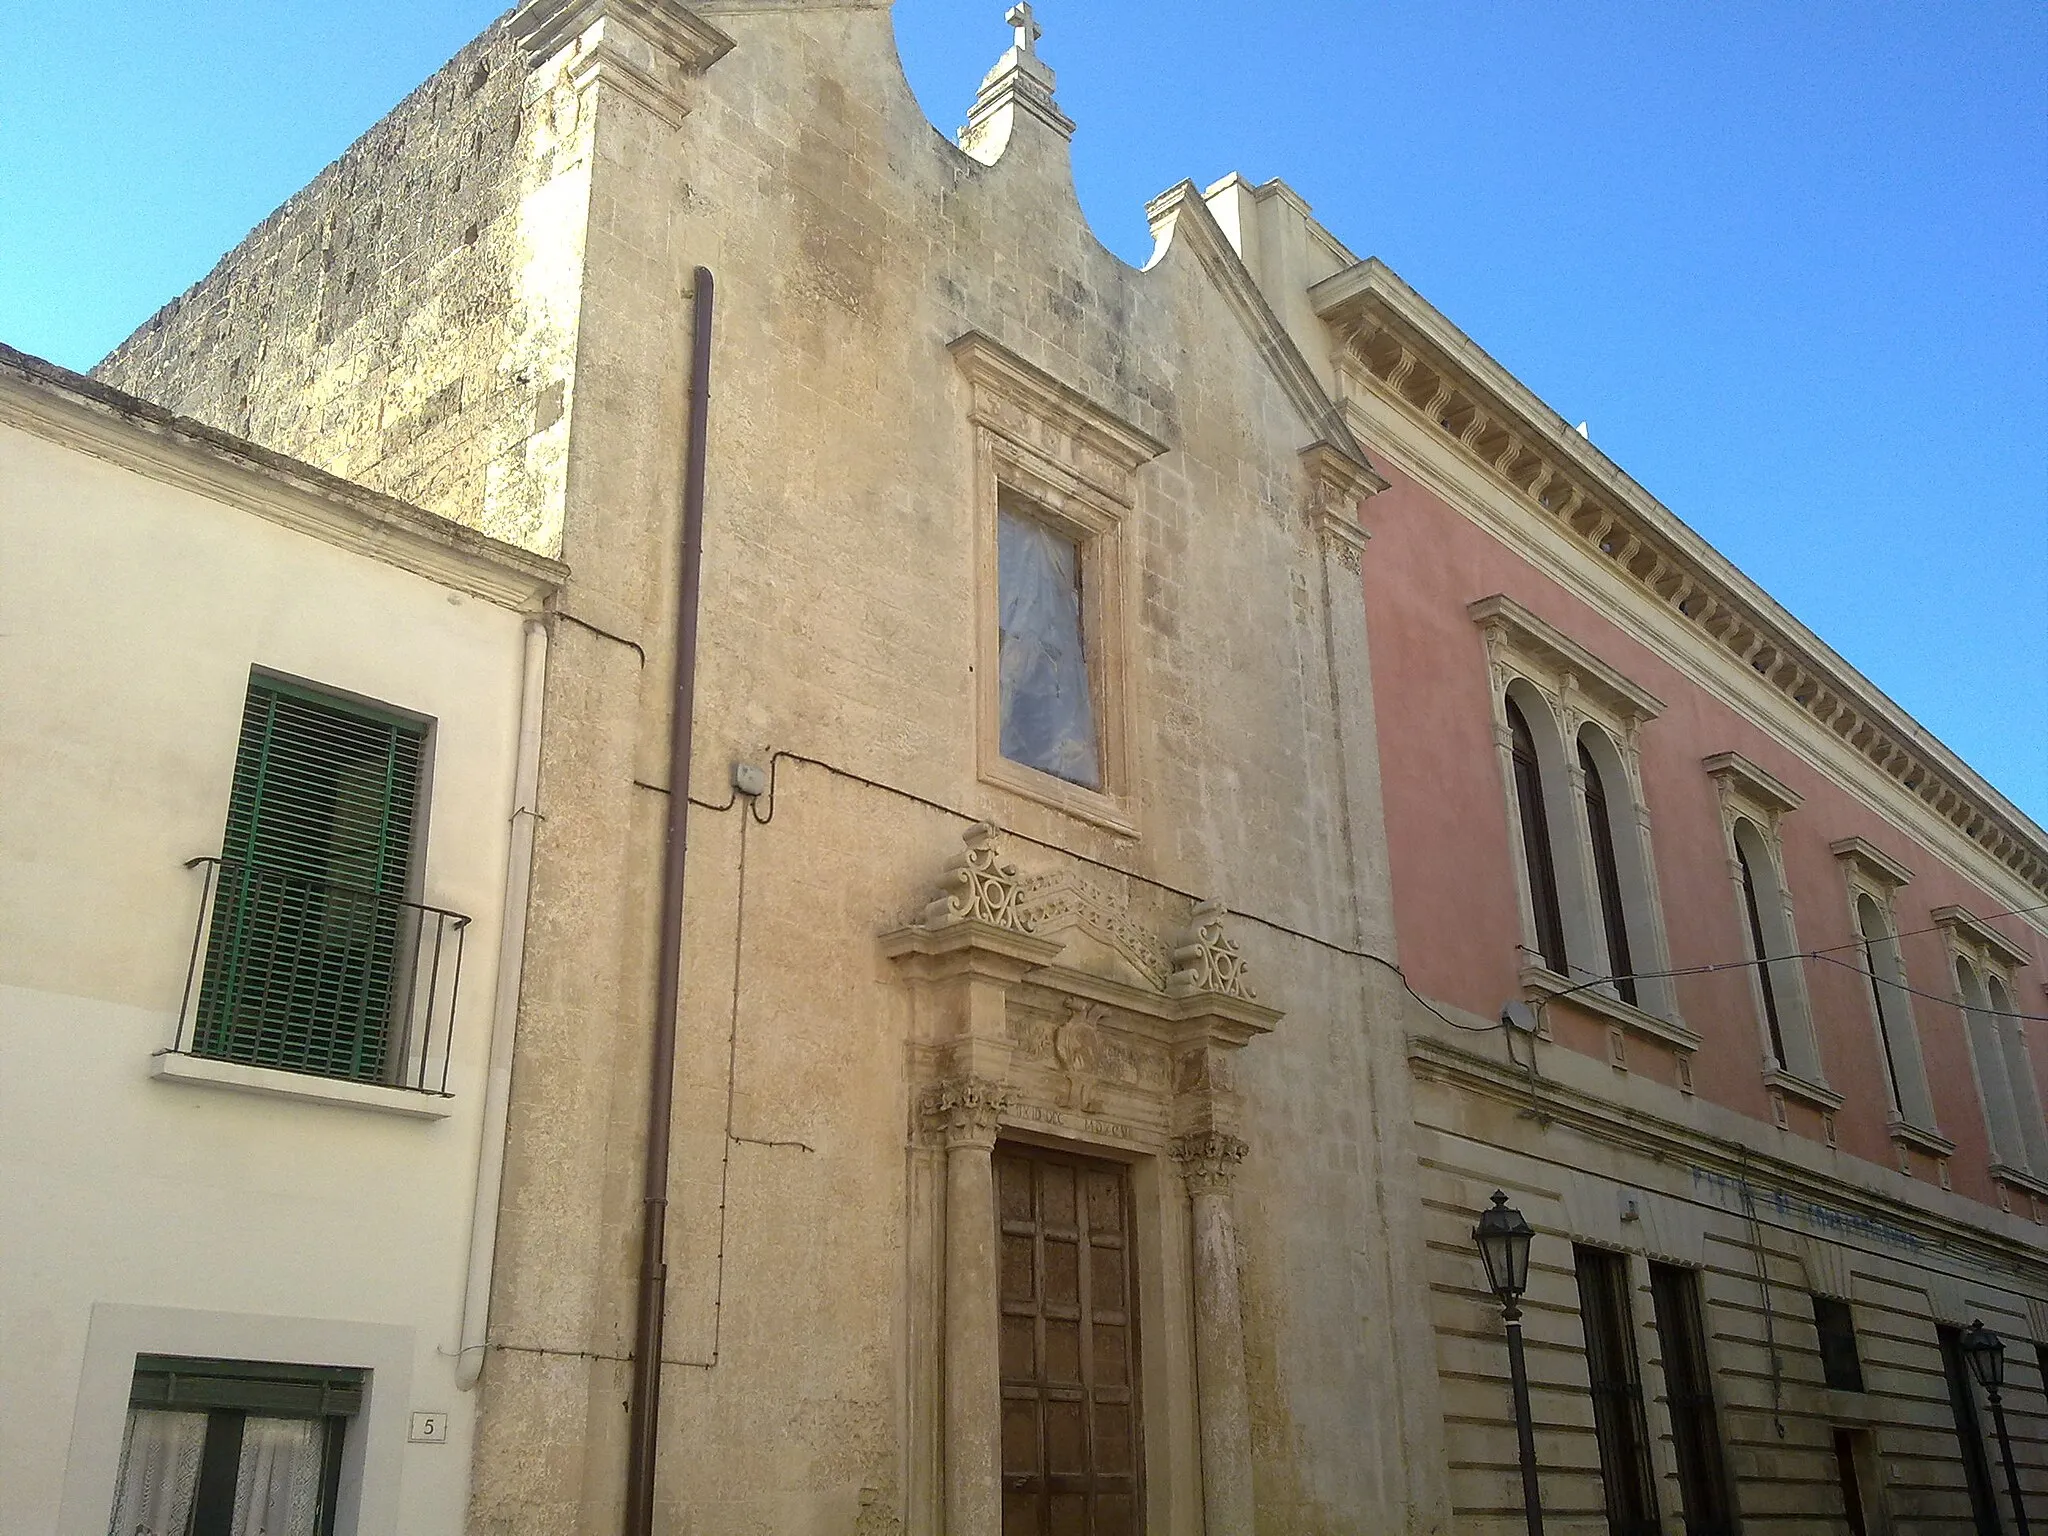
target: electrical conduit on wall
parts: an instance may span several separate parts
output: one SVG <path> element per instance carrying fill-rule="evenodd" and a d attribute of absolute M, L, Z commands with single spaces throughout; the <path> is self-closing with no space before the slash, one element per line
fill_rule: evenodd
<path fill-rule="evenodd" d="M 467 1392 L 478 1384 L 486 1356 L 486 1340 L 506 1142 L 506 1132 L 534 846 L 543 685 L 545 678 L 548 638 L 544 623 L 530 618 L 524 626 L 524 657 L 513 799 L 478 1166 L 457 1369 L 458 1386 Z"/>

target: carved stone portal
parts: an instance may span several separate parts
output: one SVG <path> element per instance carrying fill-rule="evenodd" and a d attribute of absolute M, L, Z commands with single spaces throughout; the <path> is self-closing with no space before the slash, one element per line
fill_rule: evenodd
<path fill-rule="evenodd" d="M 998 1313 L 992 1149 L 1006 1135 L 1131 1163 L 1137 1188 L 1153 1192 L 1135 1211 L 1141 1240 L 1148 1225 L 1170 1274 L 1139 1274 L 1140 1309 L 1159 1341 L 1143 1353 L 1154 1414 L 1143 1435 L 1149 1476 L 1201 1488 L 1202 1526 L 1212 1536 L 1251 1532 L 1250 1436 L 1232 1183 L 1249 1150 L 1232 1061 L 1238 1051 L 1282 1016 L 1256 999 L 1221 904 L 1143 910 L 1069 868 L 1023 874 L 1004 857 L 996 827 L 976 823 L 917 922 L 883 934 L 881 944 L 913 987 L 910 1263 L 912 1450 L 908 1528 L 921 1536 L 997 1536 L 1000 1524 Z"/>

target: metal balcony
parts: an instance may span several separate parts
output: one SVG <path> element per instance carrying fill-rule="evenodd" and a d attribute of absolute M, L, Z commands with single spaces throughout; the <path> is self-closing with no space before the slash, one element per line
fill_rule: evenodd
<path fill-rule="evenodd" d="M 350 885 L 217 857 L 188 860 L 186 867 L 205 871 L 175 1049 L 188 1055 L 428 1093 L 445 1094 L 468 916 Z"/>

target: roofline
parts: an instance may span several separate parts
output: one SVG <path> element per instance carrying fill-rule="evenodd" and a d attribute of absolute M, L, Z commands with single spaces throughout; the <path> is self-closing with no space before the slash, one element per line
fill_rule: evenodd
<path fill-rule="evenodd" d="M 0 343 L 0 422 L 226 504 L 335 545 L 517 611 L 536 612 L 565 584 L 569 569 L 560 562 L 480 533 L 468 526 L 184 417 L 89 377 Z"/>
<path fill-rule="evenodd" d="M 1365 358 L 1365 348 L 1388 341 L 1492 410 L 1514 443 L 1497 463 L 1462 445 L 1485 470 L 1616 564 L 1666 608 L 1685 617 L 1719 647 L 1736 655 L 1831 734 L 1851 743 L 1873 768 L 1944 817 L 2030 887 L 2048 896 L 2048 833 L 1607 456 L 1376 257 L 1367 259 L 1313 286 L 1309 299 L 1333 332 L 1336 349 L 1380 391 L 1398 397 L 1410 412 L 1421 408 Z M 1555 506 L 1537 496 L 1538 488 L 1561 486 L 1581 481 L 1592 493 Z M 1602 548 L 1603 536 L 1624 526 L 1631 537 L 1623 554 Z M 1604 519 L 1590 534 L 1573 521 L 1596 512 Z M 1524 449 L 1547 462 L 1529 478 Z M 2011 843 L 2010 857 L 1993 847 L 2000 833 Z M 1863 718 L 1843 730 L 1845 711 Z M 1648 577 L 1634 566 L 1650 561 Z"/>

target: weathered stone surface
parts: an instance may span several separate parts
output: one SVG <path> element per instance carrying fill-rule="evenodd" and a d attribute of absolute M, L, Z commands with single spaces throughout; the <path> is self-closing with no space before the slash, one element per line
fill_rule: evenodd
<path fill-rule="evenodd" d="M 1164 946 L 1190 923 L 1193 892 L 1225 895 L 1260 996 L 1286 1019 L 1243 1049 L 1227 1093 L 1251 1150 L 1235 1183 L 1250 1489 L 1261 1531 L 1369 1535 L 1442 1529 L 1438 1416 L 1428 1344 L 1398 1321 L 1421 1286 L 1404 1066 L 1389 978 L 1357 951 L 1389 952 L 1369 711 L 1336 666 L 1363 667 L 1363 623 L 1347 617 L 1336 661 L 1328 614 L 1360 593 L 1328 578 L 1300 453 L 1329 433 L 1274 365 L 1288 345 L 1231 293 L 1179 237 L 1143 272 L 1099 244 L 1074 201 L 1065 134 L 1042 114 L 1016 113 L 1000 159 L 984 165 L 932 130 L 903 82 L 885 7 L 719 3 L 703 11 L 736 45 L 705 72 L 632 73 L 573 48 L 524 68 L 495 27 L 105 366 L 108 377 L 564 559 L 573 571 L 555 620 L 532 918 L 472 1530 L 489 1536 L 617 1529 L 664 795 L 692 268 L 718 274 L 693 822 L 672 1207 L 661 1520 L 698 1532 L 936 1530 L 937 1489 L 922 1482 L 920 1271 L 907 1234 L 932 1227 L 905 1152 L 920 1067 L 910 988 L 875 937 L 916 917 L 971 819 L 999 821 L 1042 875 L 1110 883 Z M 975 670 L 987 572 L 972 390 L 949 345 L 972 330 L 1165 451 L 1134 469 L 1112 633 L 1124 670 L 1128 830 L 986 777 Z M 1192 1374 L 1194 1235 L 1177 1180 L 1138 1234 L 1160 1314 L 1144 1319 L 1150 1528 L 1199 1531 L 1203 1496 Z M 771 820 L 727 805 L 726 764 L 775 755 Z M 1142 1188 L 1166 1189 L 1160 1156 L 1139 1159 Z M 473 204 L 445 190 L 460 163 Z"/>

